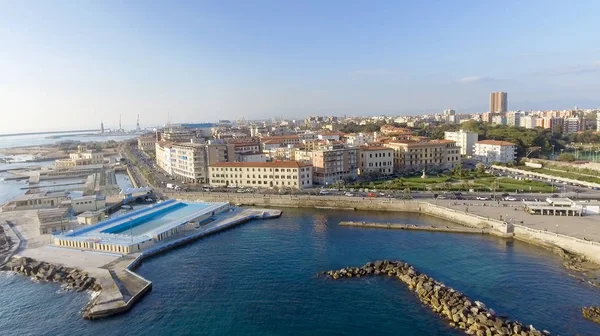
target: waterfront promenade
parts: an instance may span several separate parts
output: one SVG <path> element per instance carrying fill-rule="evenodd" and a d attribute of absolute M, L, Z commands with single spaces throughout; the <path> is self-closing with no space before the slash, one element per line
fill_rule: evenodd
<path fill-rule="evenodd" d="M 433 216 L 478 229 L 487 228 L 491 234 L 503 237 L 511 237 L 546 247 L 554 246 L 585 257 L 594 262 L 600 264 L 600 231 L 596 222 L 600 216 L 594 215 L 578 217 L 542 216 L 530 215 L 520 209 L 520 202 L 466 201 L 436 200 L 400 200 L 389 198 L 371 198 L 336 196 L 274 195 L 231 193 L 197 192 L 199 193 L 173 193 L 166 196 L 191 200 L 214 201 L 227 201 L 234 204 L 258 206 L 337 209 L 378 211 L 393 211 L 417 213 Z M 558 223 L 559 232 L 554 232 Z"/>

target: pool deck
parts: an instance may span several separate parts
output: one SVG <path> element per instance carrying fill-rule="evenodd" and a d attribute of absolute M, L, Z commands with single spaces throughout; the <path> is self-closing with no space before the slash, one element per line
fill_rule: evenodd
<path fill-rule="evenodd" d="M 126 312 L 152 288 L 152 282 L 140 276 L 133 271 L 144 259 L 157 255 L 204 237 L 239 225 L 254 219 L 267 219 L 281 216 L 281 210 L 259 209 L 239 209 L 234 213 L 217 215 L 215 220 L 194 231 L 187 231 L 164 241 L 142 252 L 123 256 L 101 267 L 96 273 L 103 289 L 84 309 L 83 316 L 88 319 L 98 319 Z"/>

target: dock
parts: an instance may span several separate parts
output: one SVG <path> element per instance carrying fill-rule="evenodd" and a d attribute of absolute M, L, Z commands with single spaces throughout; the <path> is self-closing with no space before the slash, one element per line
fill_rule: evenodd
<path fill-rule="evenodd" d="M 421 231 L 437 232 L 458 233 L 481 234 L 487 234 L 489 233 L 487 229 L 481 229 L 464 227 L 452 226 L 422 226 L 410 224 L 388 223 L 359 222 L 349 221 L 343 221 L 338 224 L 341 226 L 358 227 L 367 228 L 390 229 L 400 230 Z"/>
<path fill-rule="evenodd" d="M 160 254 L 202 238 L 234 227 L 255 219 L 267 219 L 280 217 L 282 213 L 280 210 L 260 209 L 244 209 L 233 215 L 217 215 L 216 219 L 192 232 L 173 237 L 142 252 L 124 256 L 102 267 L 97 274 L 101 275 L 98 279 L 102 287 L 101 293 L 84 308 L 83 315 L 85 319 L 98 319 L 122 313 L 127 311 L 152 288 L 152 282 L 137 274 L 133 270 L 145 259 Z"/>

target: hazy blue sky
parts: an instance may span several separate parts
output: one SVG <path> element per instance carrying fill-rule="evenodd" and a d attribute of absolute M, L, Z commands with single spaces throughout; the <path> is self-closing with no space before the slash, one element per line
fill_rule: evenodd
<path fill-rule="evenodd" d="M 447 107 L 466 112 L 482 111 L 487 108 L 489 91 L 509 91 L 509 107 L 513 109 L 584 107 L 600 107 L 600 1 L 480 1 L 283 1 L 226 0 L 214 1 L 0 1 L 0 133 L 28 129 L 67 129 L 77 127 L 97 127 L 102 120 L 107 127 L 116 126 L 120 113 L 124 124 L 133 125 L 139 112 L 143 126 L 165 123 L 169 112 L 173 121 L 210 121 L 222 118 L 266 118 L 275 116 L 409 114 L 441 111 Z"/>

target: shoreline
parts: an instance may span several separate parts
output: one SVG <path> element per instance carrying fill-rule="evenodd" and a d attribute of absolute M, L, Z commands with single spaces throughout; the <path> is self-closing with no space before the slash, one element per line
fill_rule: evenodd
<path fill-rule="evenodd" d="M 92 294 L 89 300 L 81 310 L 82 317 L 91 320 L 103 318 L 127 312 L 152 289 L 152 281 L 146 279 L 134 271 L 144 260 L 194 242 L 207 236 L 227 230 L 256 219 L 265 219 L 278 218 L 282 215 L 282 210 L 262 209 L 243 209 L 233 214 L 211 222 L 201 230 L 182 235 L 154 246 L 142 252 L 128 255 L 115 255 L 115 259 L 108 263 L 95 266 L 76 267 L 66 259 L 59 257 L 44 256 L 36 259 L 15 253 L 4 266 L 0 262 L 0 270 L 16 273 L 30 278 L 35 281 L 55 282 L 61 284 L 61 288 L 67 290 L 83 291 L 91 290 Z M 75 251 L 79 253 L 92 252 L 88 250 L 60 248 L 67 253 Z M 15 250 L 21 243 L 8 240 L 11 245 L 10 248 Z"/>
<path fill-rule="evenodd" d="M 446 220 L 470 229 L 484 230 L 491 235 L 508 239 L 513 239 L 550 250 L 559 255 L 567 262 L 565 268 L 585 275 L 582 280 L 596 287 L 600 287 L 600 280 L 585 274 L 591 271 L 600 270 L 600 242 L 588 241 L 573 237 L 535 229 L 522 225 L 508 223 L 497 219 L 459 210 L 425 201 L 413 200 L 392 200 L 380 198 L 368 199 L 341 197 L 294 195 L 261 195 L 199 192 L 201 193 L 166 193 L 164 196 L 181 199 L 229 202 L 229 203 L 244 206 L 267 206 L 285 208 L 294 208 L 365 211 L 403 212 L 429 216 Z M 593 267 L 588 267 L 583 263 L 592 263 Z"/>

